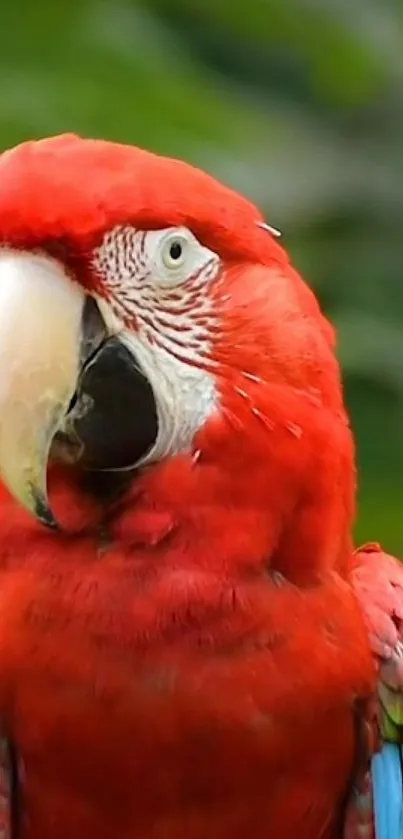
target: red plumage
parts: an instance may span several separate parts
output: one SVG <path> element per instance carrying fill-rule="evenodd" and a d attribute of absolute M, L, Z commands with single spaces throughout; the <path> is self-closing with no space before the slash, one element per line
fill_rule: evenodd
<path fill-rule="evenodd" d="M 21 146 L 0 158 L 0 239 L 11 247 L 40 248 L 64 260 L 79 281 L 102 294 L 102 282 L 91 270 L 91 254 L 104 232 L 119 223 L 152 229 L 185 223 L 205 244 L 219 253 L 223 266 L 219 290 L 212 289 L 219 325 L 213 335 L 211 352 L 221 407 L 196 434 L 192 452 L 173 456 L 139 473 L 129 491 L 107 507 L 90 497 L 74 468 L 52 466 L 49 475 L 51 504 L 64 528 L 62 533 L 47 532 L 4 492 L 0 509 L 0 716 L 22 760 L 22 839 L 137 839 L 245 839 L 252 833 L 256 839 L 332 839 L 337 836 L 357 761 L 357 708 L 373 693 L 375 674 L 364 621 L 351 584 L 355 473 L 353 442 L 343 406 L 339 372 L 333 353 L 333 335 L 313 296 L 290 265 L 283 249 L 255 224 L 262 218 L 253 206 L 195 169 L 130 148 L 69 137 Z"/>

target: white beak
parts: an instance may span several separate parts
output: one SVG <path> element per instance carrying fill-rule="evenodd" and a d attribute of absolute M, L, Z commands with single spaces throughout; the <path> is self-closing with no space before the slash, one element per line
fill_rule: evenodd
<path fill-rule="evenodd" d="M 4 249 L 0 251 L 0 476 L 11 492 L 25 507 L 48 525 L 57 526 L 47 503 L 46 474 L 49 449 L 74 393 L 79 372 L 81 325 L 85 296 L 83 291 L 68 275 L 61 264 L 47 256 Z"/>

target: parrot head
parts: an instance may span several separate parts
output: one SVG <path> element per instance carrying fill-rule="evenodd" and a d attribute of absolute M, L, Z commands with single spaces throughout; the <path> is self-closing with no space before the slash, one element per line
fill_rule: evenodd
<path fill-rule="evenodd" d="M 236 505 L 237 491 L 248 504 L 276 512 L 273 539 L 279 553 L 291 537 L 286 525 L 300 511 L 300 536 L 309 531 L 309 515 L 315 516 L 317 540 L 326 532 L 326 554 L 335 554 L 350 528 L 354 493 L 354 460 L 352 440 L 343 406 L 339 369 L 334 354 L 333 332 L 311 292 L 291 266 L 288 257 L 254 205 L 204 173 L 183 162 L 161 157 L 133 147 L 69 135 L 21 144 L 0 156 L 0 475 L 12 495 L 43 523 L 57 528 L 46 486 L 53 461 L 64 461 L 74 470 L 107 475 L 148 473 L 175 459 L 200 470 L 199 491 L 204 481 L 216 486 L 220 503 Z M 222 476 L 227 475 L 227 497 Z"/>

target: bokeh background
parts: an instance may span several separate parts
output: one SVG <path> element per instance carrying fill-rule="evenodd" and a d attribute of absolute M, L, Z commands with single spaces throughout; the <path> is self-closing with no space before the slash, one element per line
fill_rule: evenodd
<path fill-rule="evenodd" d="M 180 156 L 207 169 L 256 200 L 266 213 L 267 221 L 282 229 L 286 246 L 339 329 L 339 354 L 344 368 L 346 394 L 357 436 L 360 482 L 357 539 L 380 539 L 390 550 L 403 551 L 403 0 L 143 0 L 17 0 L 2 4 L 0 64 L 0 148 L 4 148 L 21 140 L 69 130 L 142 145 L 166 154 Z"/>

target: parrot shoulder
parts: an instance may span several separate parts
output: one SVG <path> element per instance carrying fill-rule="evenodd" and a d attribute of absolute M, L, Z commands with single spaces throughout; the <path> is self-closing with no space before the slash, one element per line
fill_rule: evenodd
<path fill-rule="evenodd" d="M 353 579 L 355 590 L 363 610 L 370 637 L 372 649 L 378 665 L 379 679 L 378 683 L 380 706 L 380 719 L 381 733 L 384 739 L 401 741 L 403 737 L 403 564 L 392 556 L 386 553 L 376 544 L 368 544 L 358 550 L 355 555 L 355 566 L 353 570 Z"/>
<path fill-rule="evenodd" d="M 377 839 L 398 839 L 401 835 L 403 815 L 403 762 L 402 755 L 403 733 L 403 564 L 394 557 L 384 552 L 378 544 L 369 543 L 356 551 L 353 572 L 353 584 L 362 608 L 370 637 L 373 654 L 378 666 L 378 694 L 376 704 L 374 732 L 376 745 L 372 759 L 371 770 L 365 777 L 365 787 L 351 798 L 351 823 L 346 825 L 345 839 L 353 839 L 360 834 L 371 839 L 375 835 Z M 373 806 L 373 816 L 369 817 Z"/>

